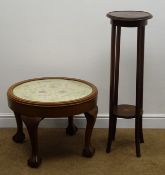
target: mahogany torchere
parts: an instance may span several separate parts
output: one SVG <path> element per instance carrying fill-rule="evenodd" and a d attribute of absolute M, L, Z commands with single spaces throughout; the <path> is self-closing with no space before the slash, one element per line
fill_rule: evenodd
<path fill-rule="evenodd" d="M 66 130 L 66 134 L 73 135 L 77 132 L 77 127 L 73 123 L 73 116 L 79 114 L 84 113 L 87 121 L 86 129 L 85 134 L 85 142 L 83 151 L 83 155 L 87 157 L 92 157 L 95 151 L 90 142 L 93 129 L 97 115 L 97 88 L 92 84 L 86 81 L 76 79 L 56 77 L 49 77 L 45 78 L 26 80 L 15 84 L 10 87 L 7 94 L 9 107 L 14 111 L 17 124 L 17 133 L 13 136 L 13 140 L 18 143 L 22 143 L 25 138 L 23 131 L 22 121 L 24 122 L 27 128 L 30 137 L 32 149 L 32 153 L 28 161 L 28 165 L 32 167 L 38 167 L 41 162 L 41 158 L 39 154 L 38 143 L 38 134 L 37 134 L 39 122 L 45 118 L 68 117 L 69 124 Z"/>
<path fill-rule="evenodd" d="M 140 143 L 144 142 L 143 136 L 142 125 L 143 103 L 143 83 L 144 61 L 144 43 L 145 29 L 145 25 L 147 25 L 147 20 L 153 17 L 150 13 L 141 11 L 114 11 L 107 13 L 107 17 L 111 19 L 112 28 L 111 39 L 111 64 L 110 87 L 110 96 L 109 125 L 108 142 L 106 150 L 108 154 L 111 150 L 112 142 L 115 138 L 117 118 L 124 118 L 126 119 L 135 118 L 135 135 L 136 153 L 137 157 L 141 157 L 140 148 Z M 118 95 L 119 73 L 120 50 L 120 49 L 121 27 L 137 27 L 137 59 L 136 82 L 136 101 L 135 106 L 126 104 L 122 105 L 118 105 Z"/>

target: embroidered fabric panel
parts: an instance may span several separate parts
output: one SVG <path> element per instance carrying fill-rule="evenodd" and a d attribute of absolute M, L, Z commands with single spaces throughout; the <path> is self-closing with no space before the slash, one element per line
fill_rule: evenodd
<path fill-rule="evenodd" d="M 42 102 L 62 102 L 79 99 L 84 97 L 87 96 L 92 93 L 92 87 L 82 82 L 72 80 L 58 79 L 45 79 L 41 80 L 38 80 L 27 82 L 17 86 L 13 89 L 13 94 L 18 97 L 26 100 Z"/>

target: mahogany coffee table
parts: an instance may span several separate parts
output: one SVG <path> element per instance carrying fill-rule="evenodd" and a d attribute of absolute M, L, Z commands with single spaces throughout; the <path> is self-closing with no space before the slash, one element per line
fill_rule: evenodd
<path fill-rule="evenodd" d="M 85 134 L 85 142 L 83 150 L 83 155 L 87 157 L 92 157 L 95 151 L 90 142 L 91 138 L 92 131 L 94 126 L 97 115 L 98 108 L 97 107 L 97 88 L 92 84 L 86 81 L 81 80 L 77 79 L 58 77 L 47 77 L 45 78 L 40 78 L 27 80 L 19 82 L 15 84 L 10 87 L 7 93 L 8 99 L 8 105 L 14 112 L 17 124 L 17 133 L 13 136 L 13 140 L 18 143 L 22 143 L 25 138 L 23 131 L 23 126 L 22 121 L 24 122 L 27 128 L 29 135 L 31 143 L 32 149 L 32 153 L 28 161 L 28 165 L 32 167 L 38 167 L 41 162 L 41 158 L 39 154 L 38 143 L 38 134 L 37 134 L 39 122 L 45 118 L 68 117 L 69 124 L 66 130 L 66 134 L 73 135 L 76 133 L 77 129 L 73 122 L 73 116 L 79 114 L 84 113 L 87 121 L 86 129 Z"/>

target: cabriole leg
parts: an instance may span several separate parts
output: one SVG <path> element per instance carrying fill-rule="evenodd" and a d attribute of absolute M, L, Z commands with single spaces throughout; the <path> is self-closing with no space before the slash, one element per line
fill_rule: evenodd
<path fill-rule="evenodd" d="M 38 127 L 39 123 L 42 119 L 43 118 L 31 117 L 27 117 L 23 116 L 22 118 L 27 128 L 29 135 L 31 143 L 32 148 L 32 152 L 31 156 L 28 161 L 28 165 L 33 168 L 37 168 L 40 165 L 41 161 L 41 157 L 39 156 L 38 143 Z"/>
<path fill-rule="evenodd" d="M 95 150 L 91 145 L 91 137 L 93 129 L 96 119 L 98 110 L 97 105 L 96 107 L 92 109 L 92 110 L 85 113 L 85 115 L 87 122 L 85 134 L 85 143 L 83 151 L 83 155 L 86 157 L 92 157 L 94 154 Z"/>
<path fill-rule="evenodd" d="M 25 136 L 23 132 L 23 124 L 22 120 L 21 115 L 15 112 L 14 112 L 16 120 L 17 127 L 17 131 L 15 135 L 13 136 L 13 140 L 17 143 L 23 143 L 25 138 Z"/>

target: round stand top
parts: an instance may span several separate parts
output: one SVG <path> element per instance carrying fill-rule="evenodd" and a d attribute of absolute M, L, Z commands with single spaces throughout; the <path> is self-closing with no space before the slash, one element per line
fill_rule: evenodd
<path fill-rule="evenodd" d="M 27 80 L 17 83 L 10 87 L 8 91 L 8 97 L 13 99 L 17 101 L 20 101 L 24 103 L 27 103 L 34 104 L 32 103 L 39 104 L 47 105 L 52 104 L 56 104 L 58 105 L 68 103 L 72 103 L 85 100 L 85 99 L 89 99 L 97 95 L 97 88 L 92 84 L 86 81 L 76 79 L 56 77 L 53 77 L 49 78 L 43 78 Z"/>
<path fill-rule="evenodd" d="M 111 11 L 113 12 L 109 12 L 107 15 L 107 17 L 111 18 L 112 20 L 123 21 L 140 21 L 147 20 L 152 18 L 152 15 L 150 13 L 142 11 Z"/>

